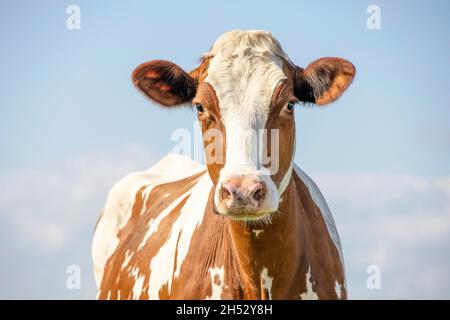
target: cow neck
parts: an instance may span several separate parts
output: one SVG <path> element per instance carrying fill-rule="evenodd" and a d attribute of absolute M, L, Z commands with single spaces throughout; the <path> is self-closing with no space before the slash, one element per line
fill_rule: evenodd
<path fill-rule="evenodd" d="M 242 277 L 245 298 L 256 299 L 266 299 L 272 297 L 275 289 L 277 296 L 283 297 L 282 290 L 288 291 L 291 286 L 300 263 L 302 254 L 300 236 L 300 216 L 295 209 L 298 205 L 293 176 L 290 181 L 283 195 L 283 200 L 280 204 L 278 212 L 273 214 L 272 222 L 268 224 L 247 223 L 228 219 L 228 229 L 232 238 L 234 252 Z"/>

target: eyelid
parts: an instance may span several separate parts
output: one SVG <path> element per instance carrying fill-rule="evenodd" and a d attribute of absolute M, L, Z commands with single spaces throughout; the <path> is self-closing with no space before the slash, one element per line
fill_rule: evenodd
<path fill-rule="evenodd" d="M 206 109 L 203 103 L 197 100 L 193 100 L 191 103 L 192 106 L 195 107 L 198 105 L 201 105 L 206 111 Z"/>
<path fill-rule="evenodd" d="M 295 104 L 300 104 L 301 101 L 295 96 L 294 95 L 287 97 L 286 97 L 277 103 L 281 103 L 284 107 L 285 106 L 291 102 L 293 102 Z"/>

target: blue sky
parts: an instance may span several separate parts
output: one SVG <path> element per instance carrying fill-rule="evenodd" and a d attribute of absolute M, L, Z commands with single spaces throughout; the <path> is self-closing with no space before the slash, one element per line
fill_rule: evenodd
<path fill-rule="evenodd" d="M 174 61 L 187 70 L 194 68 L 201 53 L 206 52 L 220 34 L 233 29 L 264 29 L 272 32 L 295 63 L 301 66 L 323 56 L 340 56 L 352 61 L 359 71 L 354 83 L 339 101 L 326 108 L 296 108 L 297 144 L 296 162 L 317 181 L 329 202 L 339 228 L 344 248 L 351 298 L 450 298 L 450 126 L 450 68 L 448 35 L 450 3 L 446 1 L 262 1 L 228 1 L 221 4 L 208 1 L 151 2 L 147 1 L 2 1 L 0 5 L 0 71 L 0 149 L 0 253 L 7 258 L 0 268 L 0 297 L 63 298 L 91 298 L 95 296 L 89 249 L 94 224 L 109 189 L 116 180 L 129 171 L 147 168 L 174 146 L 169 134 L 178 127 L 193 130 L 195 115 L 188 110 L 166 111 L 153 106 L 134 89 L 129 74 L 139 63 L 158 58 Z M 83 274 L 82 290 L 70 291 L 65 286 L 65 269 L 68 264 L 80 264 Z M 365 288 L 366 265 L 379 264 L 383 272 L 383 289 L 374 291 Z M 81 30 L 68 30 L 66 9 L 71 3 L 81 7 Z M 368 30 L 366 8 L 373 3 L 381 8 L 381 30 Z"/>

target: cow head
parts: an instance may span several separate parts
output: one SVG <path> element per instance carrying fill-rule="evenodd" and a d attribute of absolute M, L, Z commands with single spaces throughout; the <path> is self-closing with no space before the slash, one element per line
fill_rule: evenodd
<path fill-rule="evenodd" d="M 301 103 L 324 105 L 334 101 L 345 91 L 352 81 L 355 74 L 355 68 L 350 62 L 339 58 L 324 58 L 314 61 L 304 69 L 294 65 L 283 51 L 277 40 L 269 33 L 261 31 L 231 31 L 220 37 L 209 52 L 203 55 L 200 66 L 188 73 L 172 62 L 156 60 L 145 63 L 137 67 L 132 75 L 135 85 L 152 100 L 165 107 L 172 107 L 189 104 L 195 107 L 202 128 L 208 172 L 214 184 L 214 207 L 216 212 L 230 217 L 235 220 L 257 220 L 268 217 L 278 209 L 281 197 L 290 182 L 295 150 L 295 132 L 294 105 Z"/>

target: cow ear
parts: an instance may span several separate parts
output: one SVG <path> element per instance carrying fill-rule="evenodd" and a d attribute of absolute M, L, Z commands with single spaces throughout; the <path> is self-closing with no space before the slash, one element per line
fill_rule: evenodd
<path fill-rule="evenodd" d="M 153 60 L 140 65 L 132 72 L 132 79 L 136 87 L 152 100 L 164 106 L 174 106 L 190 102 L 195 97 L 197 84 L 195 79 L 174 63 L 168 61 L 158 60 Z"/>
<path fill-rule="evenodd" d="M 300 101 L 313 103 L 317 105 L 324 105 L 332 102 L 339 98 L 352 82 L 356 72 L 356 70 L 352 63 L 346 60 L 339 58 L 321 58 L 308 65 L 306 69 L 298 68 L 295 69 L 295 95 Z"/>

